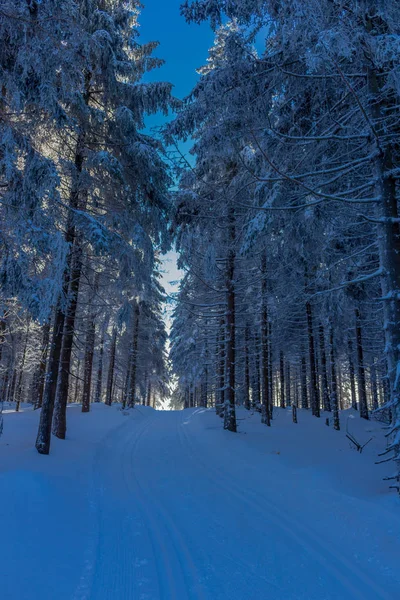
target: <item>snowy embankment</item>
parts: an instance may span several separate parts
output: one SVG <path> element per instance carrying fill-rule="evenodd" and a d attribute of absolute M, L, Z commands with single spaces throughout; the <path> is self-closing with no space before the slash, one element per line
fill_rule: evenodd
<path fill-rule="evenodd" d="M 0 441 L 0 536 L 2 600 L 198 600 L 394 600 L 400 596 L 400 504 L 397 496 L 381 478 L 390 473 L 390 465 L 374 466 L 377 453 L 385 446 L 379 424 L 350 418 L 349 429 L 362 443 L 373 437 L 361 455 L 351 448 L 345 436 L 346 415 L 342 415 L 343 431 L 336 432 L 307 413 L 299 411 L 299 425 L 292 424 L 290 411 L 276 410 L 272 429 L 260 425 L 258 416 L 239 409 L 239 434 L 222 431 L 220 419 L 211 411 L 194 409 L 178 412 L 157 412 L 141 406 L 125 415 L 115 407 L 94 405 L 91 414 L 81 414 L 78 406 L 69 407 L 68 441 L 53 439 L 51 456 L 39 456 L 33 448 L 38 412 L 5 413 L 5 431 Z"/>

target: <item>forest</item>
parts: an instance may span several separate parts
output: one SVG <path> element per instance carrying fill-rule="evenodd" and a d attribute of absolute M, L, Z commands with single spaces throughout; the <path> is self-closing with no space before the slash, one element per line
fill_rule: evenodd
<path fill-rule="evenodd" d="M 398 0 L 291 0 L 198 0 L 181 4 L 181 18 L 190 23 L 208 22 L 216 36 L 196 84 L 186 99 L 175 98 L 172 83 L 147 81 L 147 73 L 163 64 L 154 54 L 158 43 L 139 43 L 140 2 L 112 0 L 0 0 L 0 406 L 29 403 L 41 411 L 36 446 L 40 454 L 49 454 L 52 436 L 66 438 L 68 404 L 79 403 L 87 413 L 93 403 L 157 406 L 168 397 L 173 407 L 215 407 L 225 429 L 236 432 L 236 406 L 258 412 L 262 424 L 273 427 L 275 407 L 307 410 L 339 431 L 341 410 L 354 408 L 362 419 L 378 419 L 386 428 L 387 445 L 381 449 L 381 460 L 394 461 L 393 480 L 400 481 L 395 465 L 400 457 L 400 219 L 398 202 L 400 167 L 400 8 Z M 175 247 L 183 276 L 178 294 L 169 300 L 161 282 L 164 254 Z M 146 116 L 162 113 L 166 124 L 154 131 L 146 127 Z M 168 335 L 164 304 L 173 301 L 172 332 Z M 191 152 L 182 150 L 189 140 Z"/>
<path fill-rule="evenodd" d="M 400 0 L 144 0 L 4 0 L 0 4 L 0 600 L 398 600 L 400 585 Z"/>

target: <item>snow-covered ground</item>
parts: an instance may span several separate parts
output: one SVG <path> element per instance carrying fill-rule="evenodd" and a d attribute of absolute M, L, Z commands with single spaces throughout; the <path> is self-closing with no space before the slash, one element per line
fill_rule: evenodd
<path fill-rule="evenodd" d="M 236 435 L 222 430 L 219 418 L 213 412 L 200 409 L 158 412 L 141 406 L 125 415 L 115 407 L 94 405 L 91 413 L 82 415 L 78 406 L 69 407 L 68 441 L 53 439 L 51 456 L 38 456 L 33 446 L 39 414 L 31 410 L 4 414 L 5 427 L 0 442 L 0 599 L 5 600 L 391 600 L 400 598 L 400 501 L 381 478 L 390 473 L 391 465 L 374 466 L 375 457 L 384 444 L 379 424 L 349 419 L 350 431 L 363 443 L 373 436 L 361 455 L 351 448 L 344 431 L 336 432 L 308 414 L 299 410 L 299 425 L 292 424 L 290 411 L 276 411 L 272 429 L 260 425 L 258 416 L 239 410 L 240 432 Z M 343 431 L 347 416 L 342 416 Z"/>

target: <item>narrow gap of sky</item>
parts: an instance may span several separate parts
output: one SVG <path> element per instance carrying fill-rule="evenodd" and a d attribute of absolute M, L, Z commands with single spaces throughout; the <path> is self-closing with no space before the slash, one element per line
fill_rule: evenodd
<path fill-rule="evenodd" d="M 166 61 L 162 67 L 154 70 L 146 75 L 146 81 L 168 81 L 174 85 L 173 95 L 181 99 L 188 95 L 198 79 L 196 69 L 205 64 L 208 54 L 208 49 L 213 45 L 213 33 L 207 24 L 200 25 L 188 24 L 180 14 L 180 5 L 183 0 L 145 0 L 144 7 L 140 17 L 140 43 L 158 41 L 160 44 L 153 55 Z M 162 284 L 168 295 L 177 291 L 179 281 L 184 273 L 177 268 L 177 254 L 173 249 L 163 259 L 163 271 Z M 166 122 L 166 117 L 160 114 L 146 118 L 146 128 L 150 130 Z M 166 326 L 170 326 L 170 309 L 167 305 Z M 187 151 L 190 145 L 185 143 L 183 150 Z"/>

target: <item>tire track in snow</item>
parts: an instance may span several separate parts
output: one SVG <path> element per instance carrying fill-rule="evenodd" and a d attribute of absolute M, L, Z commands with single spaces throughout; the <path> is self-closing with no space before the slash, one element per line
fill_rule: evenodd
<path fill-rule="evenodd" d="M 128 422 L 124 421 L 106 434 L 100 441 L 92 459 L 92 464 L 89 476 L 88 496 L 89 514 L 89 518 L 91 522 L 89 528 L 89 538 L 83 553 L 83 565 L 79 581 L 72 597 L 72 600 L 89 600 L 91 595 L 94 577 L 94 573 L 97 557 L 97 551 L 100 534 L 100 521 L 99 514 L 100 510 L 99 501 L 99 496 L 100 486 L 96 483 L 97 467 L 99 463 L 99 458 L 107 442 L 115 436 L 117 432 L 126 428 Z"/>
<path fill-rule="evenodd" d="M 135 544 L 137 540 L 132 530 L 132 504 L 130 500 L 123 469 L 131 446 L 135 446 L 137 440 L 148 425 L 149 416 L 145 416 L 140 423 L 129 418 L 113 429 L 100 441 L 92 463 L 91 505 L 94 516 L 88 543 L 84 554 L 85 564 L 81 578 L 73 596 L 73 600 L 89 600 L 94 597 L 98 600 L 105 598 L 114 599 L 117 592 L 118 599 L 153 600 L 154 596 L 146 596 L 135 592 L 138 583 Z M 120 494 L 124 496 L 120 512 L 116 512 L 112 497 L 107 492 L 113 488 L 120 489 Z M 121 560 L 115 560 L 121 554 Z"/>
<path fill-rule="evenodd" d="M 236 567 L 241 569 L 245 567 L 248 574 L 251 574 L 263 581 L 268 585 L 275 587 L 278 593 L 280 589 L 276 583 L 266 576 L 262 574 L 256 569 L 254 565 L 247 562 L 241 556 L 241 560 L 237 560 L 226 554 L 224 556 L 224 561 L 227 561 Z M 187 442 L 186 437 L 186 431 L 183 427 L 184 423 L 183 423 L 185 416 L 184 411 L 181 411 L 182 416 L 177 425 L 180 444 L 183 450 L 182 454 L 186 456 L 189 454 L 192 458 L 196 459 L 191 447 Z M 201 466 L 206 473 L 207 480 L 212 481 L 213 486 L 215 484 L 214 480 L 210 479 L 208 472 L 203 463 Z M 191 416 L 204 411 L 204 409 L 198 409 L 191 414 Z"/>
<path fill-rule="evenodd" d="M 133 463 L 134 457 L 134 452 L 132 452 L 131 472 L 135 481 L 135 485 L 140 491 L 143 496 L 147 519 L 146 523 L 156 548 L 157 544 L 162 550 L 163 565 L 167 564 L 167 581 L 165 581 L 165 574 L 158 558 L 158 571 L 163 581 L 161 598 L 165 596 L 165 600 L 177 599 L 201 600 L 205 598 L 199 582 L 200 577 L 187 543 L 171 516 L 161 503 L 156 493 L 141 478 L 136 476 Z M 146 432 L 150 430 L 150 423 L 146 430 L 142 432 L 137 444 Z M 171 543 L 173 551 L 175 566 L 171 562 Z M 179 425 L 177 421 L 176 426 L 176 436 L 179 440 Z"/>
<path fill-rule="evenodd" d="M 235 484 L 234 479 L 228 477 L 224 471 L 215 467 L 213 463 L 205 463 L 202 454 L 195 448 L 192 440 L 187 431 L 182 418 L 182 428 L 187 446 L 196 460 L 213 484 L 226 492 L 258 513 L 260 528 L 266 517 L 277 527 L 281 529 L 293 540 L 307 551 L 314 559 L 337 579 L 350 592 L 352 600 L 358 599 L 363 600 L 371 596 L 371 590 L 375 593 L 374 600 L 394 600 L 364 572 L 353 564 L 349 564 L 337 551 L 333 551 L 318 535 L 291 518 L 268 499 L 251 490 L 244 494 L 241 488 Z M 198 413 L 204 412 L 203 409 L 199 409 L 191 414 L 188 422 L 194 418 Z M 211 473 L 215 473 L 213 477 L 209 477 Z M 196 436 L 201 439 L 200 435 Z"/>

